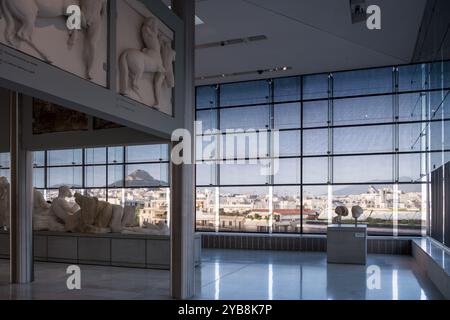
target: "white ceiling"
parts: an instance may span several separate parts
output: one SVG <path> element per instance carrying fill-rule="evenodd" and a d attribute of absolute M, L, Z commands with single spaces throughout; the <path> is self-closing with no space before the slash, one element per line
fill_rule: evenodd
<path fill-rule="evenodd" d="M 264 69 L 287 65 L 294 68 L 287 72 L 273 73 L 253 76 L 227 77 L 222 79 L 200 80 L 198 84 L 222 82 L 272 77 L 293 74 L 304 74 L 379 66 L 409 63 L 412 57 L 425 6 L 427 0 L 366 0 L 367 4 L 380 5 L 382 18 L 382 30 L 372 31 L 367 29 L 365 23 L 352 24 L 348 0 L 197 0 L 197 14 L 205 23 L 196 27 L 196 43 L 200 44 L 259 35 L 266 35 L 269 40 L 252 43 L 196 50 L 196 76 L 198 77 Z"/>

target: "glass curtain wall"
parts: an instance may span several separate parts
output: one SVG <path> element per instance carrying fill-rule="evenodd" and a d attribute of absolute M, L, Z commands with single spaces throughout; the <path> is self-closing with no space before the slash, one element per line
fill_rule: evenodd
<path fill-rule="evenodd" d="M 350 209 L 357 204 L 365 210 L 359 221 L 368 224 L 371 235 L 425 235 L 429 203 L 429 173 L 436 166 L 449 159 L 450 144 L 449 137 L 450 117 L 447 98 L 450 86 L 450 62 L 444 61 L 439 66 L 424 64 L 370 69 L 197 87 L 197 187 L 196 218 L 198 231 L 284 233 L 325 233 L 327 225 L 333 222 L 335 207 L 343 205 Z M 439 68 L 441 77 L 439 82 L 433 72 Z M 343 223 L 353 223 L 351 216 Z"/>

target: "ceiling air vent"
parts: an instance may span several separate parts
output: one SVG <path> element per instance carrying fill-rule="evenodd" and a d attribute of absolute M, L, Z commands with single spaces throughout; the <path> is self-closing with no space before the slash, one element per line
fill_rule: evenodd
<path fill-rule="evenodd" d="M 267 36 L 263 35 L 256 35 L 258 36 L 253 36 L 242 38 L 230 39 L 222 41 L 201 44 L 196 46 L 196 49 L 204 49 L 218 47 L 222 47 L 232 45 L 244 44 L 261 41 L 267 40 Z"/>

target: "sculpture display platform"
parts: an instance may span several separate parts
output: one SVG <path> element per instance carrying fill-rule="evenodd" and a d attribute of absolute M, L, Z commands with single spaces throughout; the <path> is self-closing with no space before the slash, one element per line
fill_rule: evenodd
<path fill-rule="evenodd" d="M 357 226 L 349 224 L 343 225 L 333 224 L 335 225 L 329 225 L 327 229 L 327 259 L 328 263 L 349 264 L 358 264 L 365 265 L 367 257 L 367 225 L 362 224 Z"/>

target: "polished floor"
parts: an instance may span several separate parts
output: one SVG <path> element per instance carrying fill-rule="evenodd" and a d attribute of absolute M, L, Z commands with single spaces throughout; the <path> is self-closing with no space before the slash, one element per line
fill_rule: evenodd
<path fill-rule="evenodd" d="M 197 294 L 195 299 L 235 299 L 240 300 L 263 299 L 294 299 L 317 300 L 346 299 L 359 300 L 363 299 L 408 300 L 443 299 L 441 295 L 430 281 L 419 272 L 413 258 L 408 256 L 369 255 L 367 266 L 343 265 L 327 265 L 325 253 L 306 253 L 224 250 L 204 250 L 201 267 L 197 268 Z M 67 264 L 37 263 L 35 267 L 35 282 L 29 285 L 9 285 L 8 280 L 8 261 L 0 259 L 0 299 L 169 299 L 169 271 L 92 266 L 81 266 L 81 290 L 68 290 L 66 284 L 68 276 L 66 272 Z"/>

